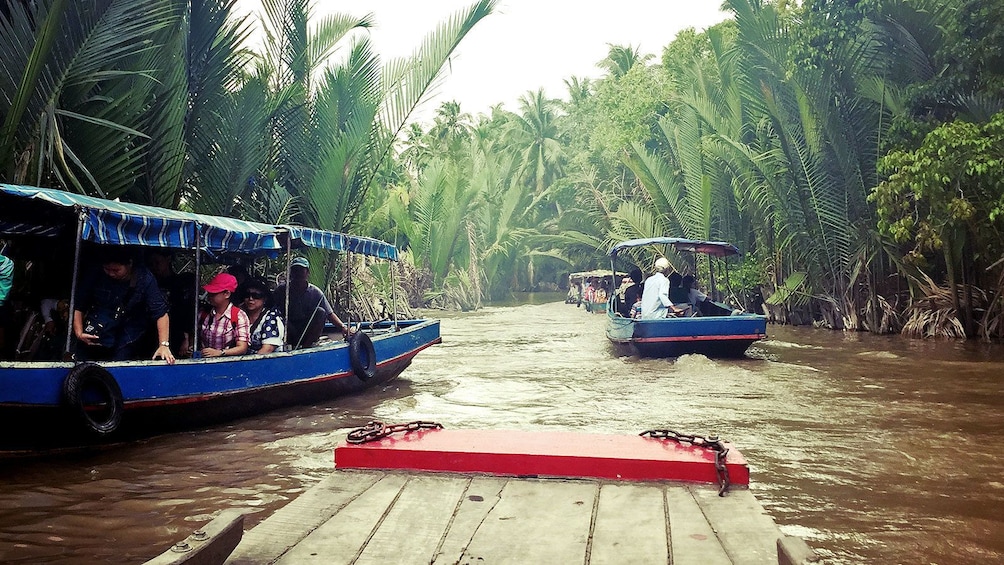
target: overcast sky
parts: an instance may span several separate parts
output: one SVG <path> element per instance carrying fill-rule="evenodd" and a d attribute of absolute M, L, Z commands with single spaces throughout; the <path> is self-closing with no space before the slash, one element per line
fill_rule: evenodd
<path fill-rule="evenodd" d="M 608 44 L 631 45 L 659 59 L 663 47 L 672 41 L 678 31 L 690 27 L 702 30 L 729 17 L 718 9 L 719 0 L 500 0 L 495 12 L 477 24 L 458 47 L 441 85 L 422 108 L 421 117 L 429 118 L 442 101 L 457 100 L 462 111 L 473 114 L 488 112 L 491 106 L 500 103 L 510 110 L 517 110 L 517 100 L 523 93 L 543 87 L 547 96 L 565 98 L 567 90 L 563 81 L 572 76 L 597 77 L 603 74 L 595 65 L 608 54 Z M 375 26 L 370 33 L 374 48 L 384 61 L 410 54 L 435 27 L 459 10 L 469 7 L 474 0 L 314 0 L 314 14 L 340 12 L 360 16 L 370 13 L 374 14 Z M 259 0 L 239 0 L 240 9 L 258 12 Z"/>

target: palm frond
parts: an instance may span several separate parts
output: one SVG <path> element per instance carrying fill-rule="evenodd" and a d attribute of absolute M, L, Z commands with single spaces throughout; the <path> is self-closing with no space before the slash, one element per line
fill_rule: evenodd
<path fill-rule="evenodd" d="M 310 34 L 311 40 L 307 48 L 307 56 L 310 63 L 310 67 L 315 69 L 320 68 L 331 56 L 337 52 L 338 47 L 349 34 L 357 30 L 371 28 L 374 23 L 372 14 L 359 18 L 344 14 L 331 14 L 319 20 Z"/>
<path fill-rule="evenodd" d="M 473 28 L 480 21 L 494 11 L 497 0 L 480 0 L 466 10 L 459 12 L 442 24 L 426 38 L 411 58 L 392 61 L 385 68 L 383 74 L 384 93 L 382 106 L 379 113 L 379 137 L 375 147 L 374 157 L 378 163 L 386 158 L 399 134 L 422 99 L 442 74 L 445 65 L 460 42 Z"/>
<path fill-rule="evenodd" d="M 96 3 L 51 0 L 30 3 L 11 3 L 7 29 L 0 36 L 0 46 L 4 51 L 2 75 L 7 77 L 0 85 L 4 92 L 0 109 L 4 119 L 0 135 L 0 170 L 9 174 L 11 158 L 41 140 L 60 138 L 77 158 L 76 162 L 47 160 L 51 154 L 35 154 L 30 158 L 37 163 L 36 171 L 49 171 L 62 166 L 72 167 L 91 182 L 112 183 L 93 186 L 71 183 L 78 190 L 98 192 L 115 198 L 130 186 L 120 178 L 139 172 L 128 168 L 125 175 L 108 171 L 115 165 L 122 165 L 122 152 L 131 153 L 127 160 L 135 165 L 141 157 L 143 144 L 134 142 L 146 100 L 145 95 L 153 81 L 148 69 L 137 66 L 143 55 L 160 47 L 151 39 L 177 21 L 168 0 L 108 0 Z M 79 133 L 110 128 L 118 130 L 101 141 Z M 64 182 L 79 175 L 65 168 L 54 174 Z M 48 131 L 39 131 L 41 115 L 56 115 L 57 109 L 59 118 L 45 121 Z M 41 176 L 37 175 L 31 182 L 43 184 Z M 136 90 L 121 86 L 131 84 Z"/>
<path fill-rule="evenodd" d="M 186 184 L 186 200 L 194 211 L 217 214 L 230 214 L 238 210 L 248 218 L 264 220 L 276 215 L 277 211 L 291 196 L 281 187 L 274 184 L 263 175 L 262 167 L 268 161 L 269 115 L 269 98 L 266 85 L 261 77 L 247 77 L 246 82 L 221 107 L 215 143 L 204 145 L 205 153 L 191 153 L 191 170 L 195 172 Z"/>

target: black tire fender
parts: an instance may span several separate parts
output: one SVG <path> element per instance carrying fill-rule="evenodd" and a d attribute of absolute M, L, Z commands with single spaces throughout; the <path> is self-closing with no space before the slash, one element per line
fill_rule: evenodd
<path fill-rule="evenodd" d="M 350 337 L 349 344 L 350 363 L 354 373 L 362 380 L 367 380 L 373 377 L 376 371 L 376 356 L 374 347 L 371 339 L 368 334 L 358 331 Z"/>
<path fill-rule="evenodd" d="M 106 436 L 116 431 L 122 420 L 124 405 L 121 390 L 114 378 L 107 370 L 94 363 L 82 363 L 73 367 L 64 379 L 62 391 L 63 402 L 87 431 L 98 436 Z M 89 408 L 84 402 L 92 401 L 96 398 L 100 404 L 99 409 Z"/>

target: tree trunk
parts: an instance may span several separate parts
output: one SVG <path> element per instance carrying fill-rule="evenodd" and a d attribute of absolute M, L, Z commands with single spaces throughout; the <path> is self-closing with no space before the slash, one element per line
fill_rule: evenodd
<path fill-rule="evenodd" d="M 959 318 L 961 313 L 961 309 L 959 297 L 957 279 L 955 269 L 955 265 L 953 257 L 952 246 L 949 242 L 943 245 L 943 251 L 946 264 L 946 272 L 949 288 L 951 293 L 953 309 L 957 318 Z M 969 336 L 967 327 L 967 338 Z"/>

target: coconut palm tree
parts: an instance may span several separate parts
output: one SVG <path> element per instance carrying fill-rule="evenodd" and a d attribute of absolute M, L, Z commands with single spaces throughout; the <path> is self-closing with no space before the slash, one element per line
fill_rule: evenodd
<path fill-rule="evenodd" d="M 546 195 L 546 190 L 554 180 L 561 173 L 565 158 L 557 124 L 556 104 L 554 100 L 546 98 L 543 89 L 524 94 L 519 100 L 520 113 L 511 115 L 504 143 L 516 154 L 519 167 L 518 176 L 531 191 L 530 195 L 532 199 L 525 208 L 527 214 L 533 212 L 536 206 Z"/>
<path fill-rule="evenodd" d="M 440 150 L 454 153 L 460 150 L 461 146 L 469 140 L 472 130 L 471 118 L 470 114 L 462 112 L 459 103 L 455 101 L 448 101 L 441 104 L 436 112 L 433 125 L 428 134 L 428 138 L 437 145 Z"/>
<path fill-rule="evenodd" d="M 633 67 L 638 64 L 645 64 L 654 57 L 652 54 L 641 55 L 639 47 L 612 44 L 608 44 L 608 56 L 599 62 L 597 66 L 606 70 L 611 77 L 615 79 L 622 77 Z"/>

